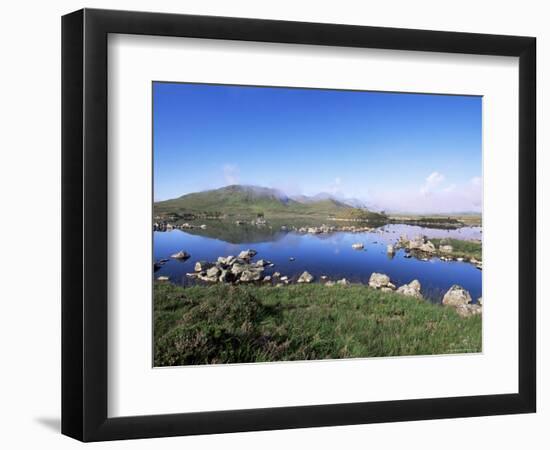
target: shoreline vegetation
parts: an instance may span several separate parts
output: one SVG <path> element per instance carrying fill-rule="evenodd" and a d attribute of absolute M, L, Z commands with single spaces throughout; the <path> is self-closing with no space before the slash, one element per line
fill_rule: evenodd
<path fill-rule="evenodd" d="M 481 315 L 461 316 L 456 307 L 435 305 L 418 298 L 361 285 L 335 285 L 331 289 L 319 284 L 305 284 L 289 285 L 283 289 L 254 285 L 236 285 L 217 284 L 209 286 L 182 287 L 170 283 L 154 282 L 154 366 L 288 361 L 464 353 L 481 352 Z"/>

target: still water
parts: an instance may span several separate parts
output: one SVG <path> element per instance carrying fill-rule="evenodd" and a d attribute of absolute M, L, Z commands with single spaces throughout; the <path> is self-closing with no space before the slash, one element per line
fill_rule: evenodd
<path fill-rule="evenodd" d="M 154 259 L 159 260 L 183 249 L 192 256 L 185 261 L 171 259 L 156 272 L 155 276 L 169 276 L 172 282 L 185 285 L 193 283 L 185 274 L 193 271 L 196 261 L 216 261 L 219 256 L 237 255 L 240 251 L 251 248 L 258 252 L 255 259 L 267 259 L 276 265 L 272 268 L 266 268 L 264 275 L 269 275 L 276 271 L 295 280 L 306 270 L 318 279 L 323 274 L 334 280 L 345 278 L 352 282 L 367 283 L 372 272 L 386 273 L 397 287 L 418 278 L 422 286 L 423 295 L 435 302 L 440 301 L 444 293 L 454 284 L 460 285 L 469 291 L 475 302 L 482 294 L 482 272 L 471 264 L 457 261 L 445 262 L 435 257 L 426 262 L 413 258 L 405 258 L 403 250 L 398 250 L 393 258 L 386 254 L 386 244 L 395 244 L 400 235 L 405 234 L 410 238 L 419 235 L 435 238 L 481 239 L 481 227 L 469 227 L 456 230 L 445 230 L 406 225 L 387 225 L 374 232 L 355 233 L 339 232 L 328 234 L 301 234 L 294 232 L 273 232 L 263 241 L 258 242 L 257 235 L 253 241 L 247 241 L 245 233 L 236 243 L 179 230 L 154 233 Z M 364 250 L 352 250 L 352 243 L 364 243 Z"/>

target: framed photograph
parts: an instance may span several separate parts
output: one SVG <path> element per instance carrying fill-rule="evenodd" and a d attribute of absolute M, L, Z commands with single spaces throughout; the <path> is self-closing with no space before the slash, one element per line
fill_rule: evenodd
<path fill-rule="evenodd" d="M 311 23 L 84 9 L 62 17 L 62 174 L 63 178 L 62 433 L 83 441 L 93 441 L 535 412 L 536 196 L 535 38 Z"/>

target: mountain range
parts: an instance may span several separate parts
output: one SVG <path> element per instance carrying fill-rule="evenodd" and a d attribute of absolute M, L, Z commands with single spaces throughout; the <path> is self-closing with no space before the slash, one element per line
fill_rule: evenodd
<path fill-rule="evenodd" d="M 370 211 L 361 203 L 357 200 L 340 199 L 327 193 L 321 193 L 314 196 L 289 196 L 279 190 L 260 186 L 242 185 L 230 185 L 221 188 L 182 195 L 181 197 L 154 203 L 155 215 L 170 214 L 212 214 L 239 217 L 252 217 L 262 214 L 268 217 L 316 216 L 321 217 L 331 217 L 343 219 L 382 219 L 383 215 Z"/>

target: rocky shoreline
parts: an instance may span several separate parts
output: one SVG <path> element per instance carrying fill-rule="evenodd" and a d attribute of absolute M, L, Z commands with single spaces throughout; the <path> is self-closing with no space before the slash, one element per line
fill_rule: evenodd
<path fill-rule="evenodd" d="M 163 221 L 165 222 L 153 222 L 153 231 L 166 232 L 178 229 L 200 229 L 205 230 L 208 226 L 205 224 L 195 225 L 187 223 L 179 224 Z"/>
<path fill-rule="evenodd" d="M 396 242 L 387 245 L 387 254 L 392 258 L 399 249 L 403 249 L 405 253 L 405 258 L 409 258 L 414 257 L 423 261 L 427 261 L 433 257 L 437 257 L 443 261 L 453 261 L 470 263 L 480 270 L 482 270 L 482 260 L 477 258 L 454 254 L 453 246 L 442 242 L 440 245 L 436 246 L 425 236 L 419 236 L 409 239 L 406 235 L 402 235 Z M 300 234 L 310 234 L 314 235 L 329 234 L 340 232 L 357 233 L 375 233 L 384 234 L 384 230 L 380 228 L 365 226 L 348 225 L 336 226 L 323 224 L 319 226 L 303 226 L 301 227 L 284 225 L 280 227 L 280 231 L 285 232 L 294 232 Z M 174 230 L 198 229 L 203 230 L 207 230 L 207 224 L 196 225 L 187 223 L 179 224 L 175 224 L 167 222 L 155 222 L 153 225 L 153 231 L 168 232 Z M 365 247 L 363 243 L 359 242 L 352 245 L 355 250 L 361 250 Z M 236 221 L 240 224 L 244 224 L 244 222 Z"/>
<path fill-rule="evenodd" d="M 256 250 L 248 249 L 240 252 L 237 256 L 231 255 L 218 257 L 216 261 L 197 261 L 194 266 L 194 271 L 186 274 L 188 278 L 208 283 L 239 284 L 245 284 L 252 283 L 279 288 L 293 283 L 302 284 L 308 284 L 315 281 L 315 277 L 306 270 L 298 278 L 291 278 L 276 271 L 270 275 L 263 273 L 268 268 L 272 268 L 276 265 L 269 261 L 262 259 L 252 261 L 257 254 Z M 481 298 L 473 305 L 470 293 L 459 285 L 453 285 L 443 296 L 442 304 L 454 308 L 461 317 L 466 317 L 482 313 Z M 397 288 L 388 275 L 376 272 L 371 274 L 368 283 L 368 287 L 382 292 L 395 293 L 419 299 L 423 299 L 420 282 L 416 279 Z M 330 280 L 326 275 L 319 276 L 319 282 L 325 286 L 330 287 L 338 285 L 343 286 L 351 284 L 347 279 Z M 171 258 L 182 260 L 187 260 L 191 256 L 183 250 L 172 255 Z M 421 245 L 418 241 L 412 244 L 414 248 L 417 244 L 423 249 L 435 247 L 424 241 Z M 168 259 L 162 259 L 154 263 L 155 271 L 166 263 Z M 168 276 L 159 276 L 156 281 L 163 282 L 170 281 Z"/>
<path fill-rule="evenodd" d="M 419 259 L 426 261 L 433 257 L 439 257 L 440 260 L 445 261 L 450 261 L 467 262 L 473 264 L 477 269 L 482 270 L 482 261 L 474 257 L 453 256 L 454 249 L 452 245 L 448 244 L 443 241 L 437 248 L 426 236 L 418 236 L 410 240 L 406 235 L 402 235 L 394 246 L 388 246 L 388 254 L 393 254 L 398 249 L 404 249 L 406 255 L 413 256 Z"/>

